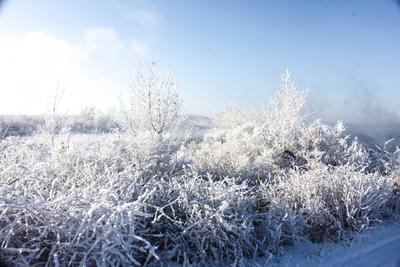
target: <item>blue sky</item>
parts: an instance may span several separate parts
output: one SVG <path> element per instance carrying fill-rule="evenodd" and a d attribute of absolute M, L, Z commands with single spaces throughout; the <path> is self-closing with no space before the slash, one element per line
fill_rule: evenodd
<path fill-rule="evenodd" d="M 255 109 L 265 103 L 279 83 L 279 77 L 287 68 L 301 87 L 309 89 L 309 110 L 329 119 L 356 120 L 367 118 L 378 121 L 399 115 L 400 86 L 400 4 L 393 0 L 357 1 L 298 0 L 294 1 L 176 1 L 88 1 L 12 0 L 5 3 L 0 12 L 0 70 L 4 77 L 0 81 L 0 113 L 43 113 L 57 85 L 65 88 L 64 107 L 70 113 L 77 112 L 83 106 L 94 105 L 104 110 L 118 108 L 120 101 L 129 89 L 129 76 L 138 66 L 154 60 L 161 72 L 170 66 L 175 72 L 186 109 L 190 113 L 207 115 L 220 111 L 224 105 L 235 103 L 246 108 Z"/>

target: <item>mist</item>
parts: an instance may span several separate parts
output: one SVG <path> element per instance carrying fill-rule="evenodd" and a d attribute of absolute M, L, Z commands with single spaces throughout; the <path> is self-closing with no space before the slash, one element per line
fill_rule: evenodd
<path fill-rule="evenodd" d="M 332 124 L 338 121 L 344 122 L 347 127 L 347 131 L 352 137 L 356 137 L 364 143 L 373 146 L 378 145 L 382 145 L 387 141 L 394 138 L 397 144 L 400 137 L 400 117 L 399 110 L 394 107 L 390 102 L 388 98 L 383 96 L 384 90 L 378 86 L 371 86 L 371 83 L 359 82 L 355 89 L 349 88 L 346 95 L 340 100 L 332 101 L 326 98 L 311 98 L 307 110 L 312 114 L 311 118 L 320 118 Z"/>

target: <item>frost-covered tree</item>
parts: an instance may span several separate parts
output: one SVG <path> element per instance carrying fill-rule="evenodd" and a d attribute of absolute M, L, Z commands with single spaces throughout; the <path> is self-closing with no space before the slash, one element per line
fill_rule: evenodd
<path fill-rule="evenodd" d="M 136 127 L 161 134 L 174 128 L 181 118 L 181 101 L 177 92 L 177 83 L 172 72 L 170 70 L 161 76 L 157 75 L 155 68 L 155 63 L 151 63 L 146 69 L 139 69 L 134 78 L 133 76 L 130 86 L 129 105 L 128 109 L 124 112 L 130 128 Z"/>
<path fill-rule="evenodd" d="M 62 133 L 64 134 L 69 132 L 69 123 L 65 116 L 61 116 L 59 111 L 59 107 L 64 95 L 65 91 L 64 89 L 60 89 L 60 87 L 57 87 L 55 94 L 52 100 L 51 105 L 47 113 L 43 117 L 43 122 L 38 131 L 42 134 L 51 136 L 51 143 L 54 148 L 55 142 L 55 135 Z"/>
<path fill-rule="evenodd" d="M 323 123 L 319 120 L 312 122 L 307 122 L 303 109 L 306 102 L 306 91 L 298 88 L 288 71 L 281 76 L 281 84 L 270 100 L 261 111 L 252 113 L 235 108 L 230 108 L 216 119 L 219 127 L 204 135 L 204 142 L 187 148 L 188 156 L 197 167 L 207 173 L 225 176 L 239 176 L 243 179 L 250 177 L 255 180 L 258 178 L 267 179 L 283 170 L 290 168 L 311 168 L 313 162 L 321 160 L 328 165 L 337 165 L 357 161 L 366 161 L 366 157 L 356 142 L 349 147 L 345 129 L 342 123 L 332 126 Z"/>

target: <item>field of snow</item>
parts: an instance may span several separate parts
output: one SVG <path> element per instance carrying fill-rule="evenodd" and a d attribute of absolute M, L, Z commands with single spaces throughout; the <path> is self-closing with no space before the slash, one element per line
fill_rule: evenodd
<path fill-rule="evenodd" d="M 291 267 L 338 267 L 345 266 L 364 267 L 369 266 L 396 267 L 400 266 L 400 226 L 396 224 L 383 224 L 356 235 L 352 240 L 347 240 L 337 243 L 332 243 L 318 244 L 312 243 L 307 240 L 296 240 L 293 246 L 282 251 L 280 255 L 273 259 L 269 260 L 260 260 L 256 263 L 262 266 Z"/>
<path fill-rule="evenodd" d="M 146 113 L 147 102 L 137 114 L 145 114 L 138 123 L 142 128 L 128 128 L 133 122 L 125 123 L 125 128 L 106 134 L 73 134 L 54 116 L 49 116 L 40 132 L 30 137 L 9 137 L 0 139 L 0 260 L 12 266 L 159 266 L 171 264 L 199 266 L 218 265 L 248 266 L 256 263 L 279 266 L 396 266 L 399 262 L 399 228 L 393 224 L 400 219 L 400 151 L 386 143 L 383 147 L 372 150 L 348 136 L 344 125 L 340 122 L 332 126 L 319 121 L 307 121 L 301 110 L 307 98 L 304 91 L 297 89 L 287 73 L 283 78 L 281 88 L 262 111 L 251 113 L 233 107 L 213 119 L 214 128 L 207 130 L 176 123 L 181 117 L 173 106 L 178 107 L 178 100 L 151 102 L 157 107 L 154 112 Z"/>

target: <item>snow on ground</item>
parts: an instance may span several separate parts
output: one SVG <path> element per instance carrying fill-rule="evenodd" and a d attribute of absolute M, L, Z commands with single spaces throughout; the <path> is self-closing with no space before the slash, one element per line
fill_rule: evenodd
<path fill-rule="evenodd" d="M 291 267 L 303 267 L 301 266 L 314 267 L 320 266 L 329 267 L 341 267 L 350 266 L 359 267 L 400 267 L 400 225 L 388 224 L 384 224 L 378 226 L 359 235 L 352 240 L 337 244 L 333 243 L 319 244 L 314 244 L 306 240 L 296 241 L 294 245 L 282 251 L 282 255 L 271 259 L 259 261 L 259 266 L 271 266 L 280 267 L 284 266 Z"/>

